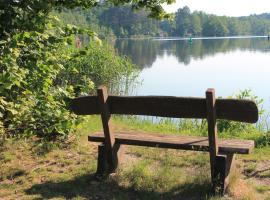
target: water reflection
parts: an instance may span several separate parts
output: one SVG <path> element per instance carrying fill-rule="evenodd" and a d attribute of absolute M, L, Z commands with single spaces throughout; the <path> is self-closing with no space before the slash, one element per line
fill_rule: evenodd
<path fill-rule="evenodd" d="M 227 53 L 232 52 L 237 50 L 246 51 L 260 52 L 264 53 L 270 51 L 270 42 L 265 38 L 243 38 L 239 39 L 231 38 L 227 38 L 223 39 L 207 39 L 193 40 L 191 44 L 188 40 L 157 40 L 153 39 L 137 40 L 131 40 L 125 39 L 116 41 L 115 47 L 121 55 L 125 55 L 130 57 L 134 63 L 135 63 L 142 69 L 151 67 L 157 59 L 167 55 L 176 57 L 179 63 L 181 63 L 185 65 L 189 65 L 192 59 L 196 60 L 203 59 L 208 56 L 213 56 L 219 53 Z"/>

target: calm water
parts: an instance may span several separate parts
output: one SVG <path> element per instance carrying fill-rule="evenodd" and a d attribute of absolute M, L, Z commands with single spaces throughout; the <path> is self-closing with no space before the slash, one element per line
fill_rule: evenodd
<path fill-rule="evenodd" d="M 140 84 L 136 85 L 135 92 L 136 95 L 163 95 L 203 97 L 207 88 L 216 88 L 216 96 L 223 97 L 229 96 L 241 90 L 247 89 L 251 89 L 253 94 L 258 96 L 264 100 L 264 108 L 270 112 L 270 42 L 265 38 L 247 38 L 197 39 L 191 43 L 186 40 L 169 38 L 171 39 L 159 39 L 131 40 L 127 39 L 117 40 L 115 46 L 119 53 L 130 57 L 141 69 L 139 77 Z"/>

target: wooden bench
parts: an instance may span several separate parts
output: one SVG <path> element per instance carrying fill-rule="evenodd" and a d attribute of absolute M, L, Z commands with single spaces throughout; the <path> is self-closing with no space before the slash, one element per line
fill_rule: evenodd
<path fill-rule="evenodd" d="M 224 139 L 218 139 L 217 134 L 217 119 L 224 119 L 242 122 L 255 123 L 258 119 L 258 110 L 256 104 L 252 101 L 248 100 L 226 99 L 216 99 L 214 89 L 208 89 L 206 92 L 206 98 L 192 98 L 161 96 L 109 96 L 105 86 L 100 86 L 97 91 L 97 96 L 86 96 L 73 99 L 71 103 L 71 110 L 80 115 L 101 114 L 103 128 L 103 132 L 94 133 L 88 137 L 89 141 L 103 143 L 98 146 L 98 154 L 97 175 L 107 175 L 114 172 L 117 168 L 120 157 L 120 149 L 121 145 L 131 145 L 188 150 L 199 151 L 208 151 L 210 155 L 211 177 L 213 193 L 224 194 L 229 180 L 229 176 L 235 154 L 249 154 L 254 147 L 254 141 L 248 140 Z M 149 134 L 133 132 L 125 132 L 113 133 L 110 127 L 110 120 L 111 114 L 139 115 L 180 118 L 186 118 L 207 119 L 208 125 L 208 137 L 199 137 L 175 135 L 171 135 Z"/>

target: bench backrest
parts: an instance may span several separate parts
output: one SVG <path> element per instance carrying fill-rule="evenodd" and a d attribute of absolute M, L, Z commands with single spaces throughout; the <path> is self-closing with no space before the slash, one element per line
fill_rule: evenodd
<path fill-rule="evenodd" d="M 163 96 L 108 96 L 106 102 L 107 105 L 111 114 L 139 115 L 180 118 L 195 118 L 200 119 L 207 118 L 207 98 L 202 98 Z M 224 119 L 242 122 L 255 123 L 258 119 L 258 109 L 255 103 L 250 100 L 228 99 L 216 99 L 215 101 L 216 119 Z M 84 115 L 101 114 L 101 108 L 98 96 L 86 96 L 73 99 L 70 107 L 74 113 L 78 115 Z"/>

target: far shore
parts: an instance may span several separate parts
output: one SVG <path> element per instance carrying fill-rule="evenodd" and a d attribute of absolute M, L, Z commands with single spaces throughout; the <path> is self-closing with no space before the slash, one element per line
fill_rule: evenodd
<path fill-rule="evenodd" d="M 256 38 L 265 38 L 269 37 L 267 35 L 261 36 L 254 36 L 250 35 L 252 36 L 231 36 L 213 37 L 181 37 L 150 37 L 146 36 L 130 37 L 120 37 L 115 39 L 125 40 L 123 39 L 134 40 L 142 40 L 146 39 L 159 40 L 190 40 L 190 38 L 192 38 L 192 40 L 204 40 L 221 39 L 239 39 Z"/>

